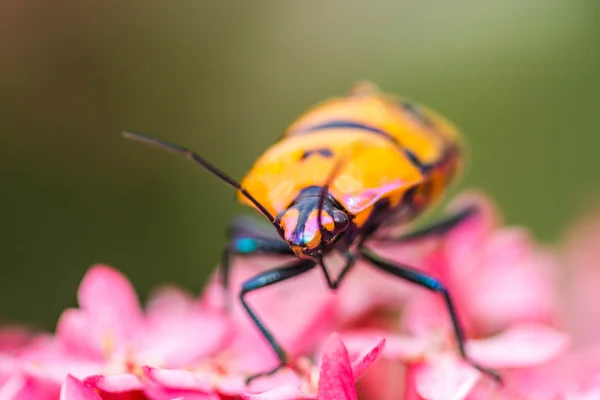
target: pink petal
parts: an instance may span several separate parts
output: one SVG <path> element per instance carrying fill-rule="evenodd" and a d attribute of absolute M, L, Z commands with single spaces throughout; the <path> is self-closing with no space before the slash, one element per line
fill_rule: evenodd
<path fill-rule="evenodd" d="M 62 386 L 60 394 L 60 400 L 101 400 L 101 398 L 95 391 L 78 380 L 71 375 L 67 375 L 66 379 Z"/>
<path fill-rule="evenodd" d="M 242 399 L 247 400 L 294 400 L 311 399 L 315 399 L 315 397 L 308 396 L 302 392 L 299 388 L 287 386 L 274 389 L 263 393 L 257 394 L 241 394 Z"/>
<path fill-rule="evenodd" d="M 104 345 L 101 339 L 96 335 L 90 334 L 94 329 L 94 322 L 90 315 L 79 309 L 65 309 L 60 317 L 56 329 L 56 337 L 72 354 L 81 356 L 103 362 L 106 355 Z"/>
<path fill-rule="evenodd" d="M 104 366 L 103 360 L 94 360 L 93 358 L 71 353 L 62 343 L 54 338 L 48 338 L 45 340 L 40 340 L 22 350 L 19 354 L 19 361 L 21 365 L 21 369 L 30 376 L 55 382 L 59 387 L 63 382 L 69 373 L 80 380 L 90 375 L 97 374 L 101 371 Z"/>
<path fill-rule="evenodd" d="M 356 359 L 352 364 L 353 375 L 355 380 L 361 377 L 366 370 L 378 359 L 381 354 L 386 342 L 386 338 L 379 338 L 377 342 L 365 351 L 363 351 L 363 354 Z"/>
<path fill-rule="evenodd" d="M 88 334 L 94 335 L 102 347 L 121 346 L 134 334 L 142 322 L 143 314 L 133 287 L 124 275 L 112 268 L 106 266 L 98 265 L 91 268 L 83 278 L 78 291 L 78 298 L 81 309 L 90 315 L 91 321 L 95 322 L 94 330 Z"/>
<path fill-rule="evenodd" d="M 379 343 L 376 348 L 378 352 L 377 356 L 381 355 L 383 357 L 407 361 L 413 361 L 422 359 L 429 345 L 429 340 L 425 337 L 395 335 L 385 331 L 377 330 L 360 330 L 342 334 L 343 341 L 350 354 L 356 354 L 362 351 L 366 348 L 372 347 L 373 343 L 383 337 L 385 337 L 385 343 Z"/>
<path fill-rule="evenodd" d="M 449 355 L 431 360 L 418 369 L 415 373 L 415 378 L 416 390 L 423 399 L 428 400 L 461 400 L 466 398 L 475 385 L 481 375 L 479 371 L 462 361 L 453 356 Z"/>
<path fill-rule="evenodd" d="M 213 391 L 211 384 L 200 378 L 199 374 L 184 370 L 178 370 L 160 369 L 148 367 L 143 368 L 145 378 L 154 383 L 166 388 L 170 388 L 182 390 L 191 390 L 209 393 Z"/>
<path fill-rule="evenodd" d="M 556 318 L 556 293 L 555 276 L 558 266 L 554 256 L 535 247 L 529 235 L 521 229 L 504 228 L 495 231 L 482 247 L 478 248 L 479 258 L 478 262 L 484 267 L 479 268 L 475 278 L 463 278 L 463 289 L 467 302 L 466 307 L 474 319 L 484 326 L 487 332 L 503 330 L 512 324 L 525 321 L 549 322 Z"/>
<path fill-rule="evenodd" d="M 337 334 L 333 334 L 326 343 L 321 366 L 318 390 L 318 396 L 319 400 L 329 400 L 358 399 L 353 377 L 352 367 L 350 364 L 349 355 L 340 338 Z"/>
<path fill-rule="evenodd" d="M 99 375 L 91 376 L 85 379 L 84 383 L 89 386 L 97 389 L 103 392 L 114 393 L 123 393 L 140 391 L 143 387 L 141 381 L 134 374 L 119 374 L 115 375 Z"/>
<path fill-rule="evenodd" d="M 143 365 L 160 366 L 164 368 L 176 368 L 191 364 L 204 357 L 214 352 L 230 338 L 232 326 L 229 319 L 221 313 L 217 314 L 203 313 L 198 310 L 180 314 L 176 313 L 171 316 L 165 314 L 162 318 L 154 320 L 141 339 L 134 344 L 136 361 Z"/>
<path fill-rule="evenodd" d="M 0 353 L 6 353 L 14 351 L 22 347 L 29 342 L 31 338 L 31 334 L 26 328 L 18 326 L 5 326 L 0 328 Z"/>
<path fill-rule="evenodd" d="M 166 286 L 159 289 L 152 293 L 146 305 L 146 314 L 148 319 L 153 320 L 161 320 L 167 317 L 171 317 L 175 315 L 184 315 L 192 311 L 200 311 L 200 304 L 188 293 L 177 287 Z"/>
<path fill-rule="evenodd" d="M 33 378 L 17 372 L 0 387 L 0 400 L 56 400 L 59 396 L 60 386 L 46 380 Z"/>
<path fill-rule="evenodd" d="M 569 343 L 569 339 L 567 335 L 552 328 L 541 325 L 527 324 L 522 324 L 511 328 L 492 338 L 479 340 L 470 340 L 467 344 L 467 350 L 473 360 L 487 366 L 494 368 L 528 367 L 544 363 L 558 356 L 567 350 Z"/>

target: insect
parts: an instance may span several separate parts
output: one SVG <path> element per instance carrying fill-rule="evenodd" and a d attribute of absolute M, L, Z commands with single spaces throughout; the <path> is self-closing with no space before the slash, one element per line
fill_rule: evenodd
<path fill-rule="evenodd" d="M 288 359 L 285 351 L 246 300 L 248 294 L 262 288 L 303 274 L 319 266 L 330 289 L 336 290 L 360 258 L 377 269 L 424 287 L 442 296 L 450 315 L 459 352 L 472 365 L 499 381 L 497 373 L 471 362 L 465 349 L 465 337 L 449 292 L 436 278 L 414 268 L 384 259 L 369 249 L 369 243 L 380 241 L 405 242 L 444 234 L 477 211 L 472 207 L 468 207 L 437 222 L 408 234 L 393 236 L 393 229 L 415 218 L 439 199 L 462 169 L 463 161 L 461 138 L 456 128 L 446 119 L 429 109 L 404 99 L 383 93 L 374 85 L 364 82 L 355 85 L 346 97 L 330 99 L 316 106 L 297 119 L 284 133 L 256 162 L 241 182 L 236 181 L 199 155 L 185 148 L 146 136 L 125 132 L 126 138 L 144 142 L 187 157 L 236 189 L 238 200 L 256 209 L 274 226 L 277 235 L 266 235 L 258 224 L 245 220 L 229 226 L 231 239 L 223 253 L 221 268 L 224 286 L 228 288 L 232 257 L 253 255 L 258 253 L 288 255 L 291 261 L 281 266 L 261 273 L 243 283 L 239 296 L 242 305 L 280 360 L 275 368 L 250 376 L 247 381 L 274 373 L 287 364 Z M 337 278 L 332 280 L 323 258 L 334 251 L 340 253 L 346 261 Z"/>

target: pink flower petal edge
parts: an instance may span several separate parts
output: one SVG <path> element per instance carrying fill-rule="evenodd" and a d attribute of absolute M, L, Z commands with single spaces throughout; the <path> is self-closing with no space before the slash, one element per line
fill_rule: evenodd
<path fill-rule="evenodd" d="M 569 345 L 569 338 L 567 334 L 547 326 L 534 324 L 521 324 L 512 327 L 494 337 L 480 340 L 470 340 L 467 344 L 467 350 L 474 361 L 486 366 L 494 368 L 527 367 L 543 364 L 564 353 Z"/>
<path fill-rule="evenodd" d="M 474 387 L 481 375 L 481 373 L 477 370 L 463 361 L 456 358 L 451 355 L 436 360 L 432 363 L 428 363 L 418 367 L 409 367 L 418 369 L 415 373 L 415 380 L 416 390 L 422 399 L 427 400 L 464 400 Z"/>
<path fill-rule="evenodd" d="M 66 378 L 62 386 L 60 394 L 60 400 L 102 400 L 100 396 L 91 388 L 86 385 L 69 374 Z"/>
<path fill-rule="evenodd" d="M 345 399 L 350 400 L 354 400 L 358 398 L 354 381 L 354 376 L 347 349 L 344 345 L 339 335 L 335 334 L 330 337 L 325 346 L 320 372 L 318 391 L 318 399 L 323 400 L 340 400 Z"/>
<path fill-rule="evenodd" d="M 91 376 L 85 379 L 84 383 L 89 386 L 100 390 L 100 391 L 112 393 L 122 393 L 138 391 L 142 390 L 143 388 L 142 382 L 135 375 L 129 374 L 117 374 L 113 375 L 101 375 Z"/>
<path fill-rule="evenodd" d="M 308 396 L 303 393 L 299 388 L 287 386 L 286 387 L 282 387 L 258 394 L 243 394 L 241 399 L 248 400 L 295 400 L 314 399 L 314 397 Z"/>

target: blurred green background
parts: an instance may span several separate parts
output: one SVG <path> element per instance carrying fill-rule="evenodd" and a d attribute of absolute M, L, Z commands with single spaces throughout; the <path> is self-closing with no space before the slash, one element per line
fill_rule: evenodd
<path fill-rule="evenodd" d="M 144 1 L 4 0 L 0 3 L 0 114 L 1 244 L 0 315 L 5 320 L 36 321 L 50 328 L 63 308 L 75 304 L 75 289 L 88 266 L 100 261 L 123 269 L 143 295 L 160 283 L 173 282 L 198 291 L 212 268 L 217 264 L 227 220 L 244 209 L 234 203 L 233 190 L 184 160 L 120 139 L 121 129 L 150 133 L 194 148 L 234 176 L 241 177 L 256 157 L 276 139 L 289 122 L 313 103 L 345 92 L 357 79 L 372 79 L 385 89 L 424 102 L 451 118 L 462 128 L 472 149 L 471 170 L 462 185 L 483 187 L 499 202 L 510 223 L 528 225 L 541 240 L 554 241 L 600 186 L 600 131 L 597 124 L 600 107 L 600 3 L 596 0 L 411 1 L 405 0 L 349 1 Z"/>

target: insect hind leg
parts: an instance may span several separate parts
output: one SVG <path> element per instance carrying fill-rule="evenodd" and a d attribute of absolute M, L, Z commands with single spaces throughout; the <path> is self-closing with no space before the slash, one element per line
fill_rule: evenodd
<path fill-rule="evenodd" d="M 402 243 L 414 241 L 431 237 L 442 236 L 448 233 L 479 212 L 478 206 L 471 205 L 444 217 L 432 223 L 414 231 L 395 237 L 387 237 L 375 238 L 372 240 L 379 242 L 387 242 Z"/>
<path fill-rule="evenodd" d="M 470 359 L 465 348 L 465 338 L 464 331 L 461 325 L 454 305 L 448 289 L 439 281 L 426 273 L 407 266 L 398 264 L 380 257 L 365 248 L 360 248 L 360 255 L 369 261 L 371 265 L 383 271 L 400 278 L 419 285 L 439 294 L 443 297 L 446 307 L 450 315 L 455 338 L 456 338 L 458 349 L 462 357 L 475 368 L 488 375 L 497 382 L 501 383 L 501 377 L 497 372 L 479 365 Z"/>

